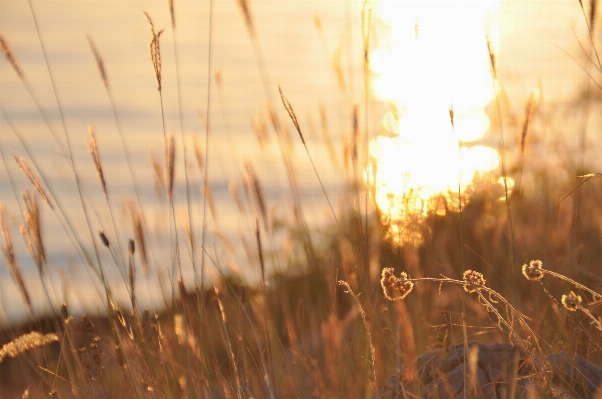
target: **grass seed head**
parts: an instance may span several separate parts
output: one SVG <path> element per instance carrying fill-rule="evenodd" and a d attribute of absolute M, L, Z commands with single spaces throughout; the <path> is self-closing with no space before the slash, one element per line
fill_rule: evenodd
<path fill-rule="evenodd" d="M 475 292 L 484 287 L 486 281 L 481 273 L 471 270 L 466 270 L 463 275 L 464 285 L 464 290 L 469 293 Z"/>
<path fill-rule="evenodd" d="M 66 304 L 64 303 L 63 303 L 60 308 L 60 315 L 64 322 L 67 323 L 68 323 L 71 318 L 69 314 L 68 308 Z"/>
<path fill-rule="evenodd" d="M 102 166 L 100 159 L 96 137 L 94 129 L 90 124 L 89 127 L 90 138 L 88 141 L 88 145 L 89 151 L 93 159 L 98 178 L 101 184 L 102 189 L 106 199 L 108 199 L 107 187 Z"/>
<path fill-rule="evenodd" d="M 99 236 L 104 246 L 108 248 L 110 245 L 110 243 L 108 239 L 102 230 L 100 231 L 99 232 Z"/>
<path fill-rule="evenodd" d="M 100 345 L 99 344 L 100 341 L 99 338 L 94 338 L 94 342 L 90 345 L 90 353 L 95 363 L 98 367 L 101 367 L 102 355 L 102 350 Z"/>
<path fill-rule="evenodd" d="M 295 127 L 303 144 L 304 145 L 305 145 L 305 141 L 301 131 L 299 123 L 295 113 L 290 103 L 283 94 L 281 89 L 279 86 L 279 91 L 281 99 L 282 102 L 289 115 L 289 116 Z"/>
<path fill-rule="evenodd" d="M 409 281 L 409 277 L 406 272 L 401 272 L 400 277 L 398 278 L 394 276 L 394 268 L 384 268 L 382 271 L 381 285 L 385 297 L 389 300 L 397 300 L 405 298 L 412 290 L 414 286 L 413 282 Z"/>
<path fill-rule="evenodd" d="M 522 273 L 528 280 L 533 281 L 538 281 L 543 278 L 544 274 L 542 267 L 542 261 L 538 260 L 532 260 L 529 265 L 525 264 L 522 266 Z"/>
<path fill-rule="evenodd" d="M 243 14 L 247 28 L 252 35 L 254 34 L 254 28 L 253 19 L 251 15 L 250 8 L 248 0 L 237 0 L 237 2 Z"/>
<path fill-rule="evenodd" d="M 489 37 L 490 36 L 486 36 L 486 41 L 490 62 L 492 73 L 494 78 L 497 78 L 497 60 L 496 55 L 494 51 L 493 45 Z"/>
<path fill-rule="evenodd" d="M 4 345 L 0 349 L 0 363 L 7 357 L 14 358 L 23 353 L 31 349 L 45 345 L 53 342 L 60 341 L 57 335 L 53 333 L 47 334 L 45 335 L 35 331 L 21 336 L 10 342 Z"/>
<path fill-rule="evenodd" d="M 6 42 L 3 36 L 0 34 L 0 50 L 4 55 L 7 60 L 11 65 L 19 77 L 19 78 L 23 79 L 23 73 L 12 51 Z"/>
<path fill-rule="evenodd" d="M 33 195 L 27 190 L 25 190 L 22 195 L 24 201 L 26 206 L 26 210 L 24 213 L 25 226 L 21 228 L 21 232 L 27 247 L 30 256 L 34 259 L 40 273 L 42 272 L 42 265 L 46 260 L 46 255 L 41 233 L 39 209 L 37 203 L 35 195 Z"/>
<path fill-rule="evenodd" d="M 176 24 L 175 15 L 174 5 L 174 1 L 172 0 L 168 0 L 168 4 L 171 20 L 172 28 L 175 28 Z"/>
<path fill-rule="evenodd" d="M 126 368 L 127 366 L 125 361 L 125 357 L 122 349 L 120 345 L 116 345 L 115 348 L 115 356 L 118 363 L 122 368 Z"/>
<path fill-rule="evenodd" d="M 582 300 L 581 296 L 576 294 L 572 291 L 571 291 L 569 295 L 562 295 L 561 300 L 561 302 L 566 309 L 570 311 L 576 311 L 580 306 L 580 302 L 581 304 Z"/>
<path fill-rule="evenodd" d="M 99 51 L 90 35 L 87 36 L 87 37 L 91 50 L 93 54 L 102 80 L 105 87 L 108 88 L 109 83 L 108 82 L 108 78 L 105 70 L 104 63 Z"/>
<path fill-rule="evenodd" d="M 7 262 L 7 267 L 12 274 L 25 302 L 29 312 L 32 314 L 31 299 L 24 283 L 24 280 L 15 258 L 10 231 L 7 224 L 5 223 L 3 213 L 3 207 L 0 202 L 0 223 L 4 245 L 1 249 Z"/>
<path fill-rule="evenodd" d="M 149 23 L 152 36 L 152 38 L 149 44 L 151 60 L 153 65 L 157 82 L 157 87 L 160 92 L 161 90 L 161 64 L 160 41 L 159 43 L 160 36 L 163 32 L 163 30 L 156 32 L 154 28 L 154 25 L 150 16 L 145 10 L 144 12 Z"/>
<path fill-rule="evenodd" d="M 52 210 L 54 210 L 53 206 L 41 185 L 39 181 L 32 172 L 24 158 L 14 153 L 13 152 L 13 156 L 24 175 L 28 178 L 36 190 L 47 204 L 49 205 Z"/>

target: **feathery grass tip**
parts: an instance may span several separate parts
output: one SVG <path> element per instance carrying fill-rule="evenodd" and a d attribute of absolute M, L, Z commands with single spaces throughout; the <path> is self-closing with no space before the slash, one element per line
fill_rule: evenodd
<path fill-rule="evenodd" d="M 0 49 L 7 60 L 11 65 L 19 77 L 19 78 L 23 79 L 23 73 L 18 62 L 17 61 L 15 56 L 2 35 L 0 35 Z"/>
<path fill-rule="evenodd" d="M 35 261 L 39 272 L 42 273 L 42 265 L 46 260 L 46 256 L 41 233 L 39 210 L 37 203 L 36 197 L 27 190 L 25 190 L 22 195 L 26 208 L 26 210 L 23 215 L 26 225 L 21 227 L 21 233 L 26 244 L 29 254 Z"/>
<path fill-rule="evenodd" d="M 90 124 L 88 127 L 89 128 L 90 138 L 88 141 L 88 147 L 94 163 L 98 178 L 101 184 L 102 189 L 106 199 L 108 199 L 107 187 L 98 150 L 97 140 L 94 129 Z"/>
<path fill-rule="evenodd" d="M 289 102 L 284 96 L 280 87 L 279 86 L 279 91 L 282 102 L 289 115 L 301 139 L 303 144 L 305 145 L 304 137 L 303 136 L 296 116 L 292 107 Z"/>
<path fill-rule="evenodd" d="M 0 349 L 0 363 L 7 357 L 14 358 L 27 351 L 50 343 L 59 341 L 58 337 L 55 333 L 43 334 L 34 331 L 23 335 L 4 345 Z"/>
<path fill-rule="evenodd" d="M 157 82 L 157 87 L 160 92 L 161 90 L 161 64 L 160 41 L 160 36 L 163 32 L 163 30 L 156 32 L 151 18 L 149 14 L 145 11 L 143 11 L 146 16 L 149 23 L 152 36 L 151 40 L 149 44 L 151 60 L 153 65 Z"/>
<path fill-rule="evenodd" d="M 53 206 L 41 185 L 39 181 L 32 172 L 24 158 L 13 152 L 13 156 L 20 168 L 23 173 L 30 181 L 36 190 L 40 195 L 44 201 L 48 204 L 51 209 L 54 210 Z"/>

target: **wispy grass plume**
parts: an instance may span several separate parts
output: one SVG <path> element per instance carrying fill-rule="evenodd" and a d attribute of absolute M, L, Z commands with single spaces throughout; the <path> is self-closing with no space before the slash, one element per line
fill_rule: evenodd
<path fill-rule="evenodd" d="M 57 334 L 53 333 L 47 334 L 43 334 L 34 331 L 23 335 L 4 345 L 0 349 L 0 363 L 4 361 L 5 358 L 9 357 L 14 358 L 27 351 L 50 343 L 59 341 Z"/>
<path fill-rule="evenodd" d="M 0 49 L 7 60 L 20 78 L 23 79 L 23 72 L 14 54 L 4 38 L 0 33 Z"/>
<path fill-rule="evenodd" d="M 25 222 L 25 226 L 22 226 L 21 233 L 27 245 L 27 247 L 38 268 L 40 275 L 42 274 L 43 263 L 46 262 L 46 253 L 41 235 L 39 211 L 36 199 L 36 197 L 27 190 L 25 190 L 22 195 L 26 206 L 26 210 L 23 215 Z"/>
<path fill-rule="evenodd" d="M 39 181 L 32 172 L 24 158 L 20 156 L 13 152 L 13 156 L 20 168 L 23 173 L 30 181 L 36 190 L 40 195 L 44 201 L 48 204 L 51 209 L 54 210 L 54 208 L 47 195 L 45 191 L 42 187 Z"/>
<path fill-rule="evenodd" d="M 95 133 L 94 129 L 90 124 L 89 128 L 90 138 L 88 141 L 88 145 L 89 151 L 92 157 L 99 180 L 104 194 L 106 199 L 108 199 L 107 188 L 103 170 L 99 155 L 97 142 Z"/>
<path fill-rule="evenodd" d="M 161 69 L 160 37 L 164 30 L 155 31 L 154 25 L 152 20 L 149 14 L 145 11 L 143 11 L 146 16 L 149 23 L 152 36 L 151 40 L 149 44 L 151 61 L 155 72 L 155 76 L 157 81 L 157 87 L 160 92 L 161 90 L 161 82 L 162 78 Z"/>

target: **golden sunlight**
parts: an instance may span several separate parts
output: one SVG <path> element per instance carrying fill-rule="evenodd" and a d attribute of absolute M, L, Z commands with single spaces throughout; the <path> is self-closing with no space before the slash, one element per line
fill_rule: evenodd
<path fill-rule="evenodd" d="M 473 178 L 492 172 L 500 164 L 497 150 L 475 143 L 487 133 L 490 123 L 484 109 L 495 97 L 487 40 L 495 47 L 496 33 L 495 19 L 499 0 L 458 2 L 444 1 L 439 2 L 383 0 L 375 4 L 374 14 L 386 26 L 386 31 L 371 55 L 372 87 L 377 98 L 392 104 L 395 111 L 386 114 L 383 121 L 387 134 L 373 139 L 370 144 L 371 163 L 366 172 L 366 179 L 373 189 L 375 202 L 382 214 L 383 222 L 389 226 L 389 235 L 398 244 L 420 245 L 423 241 L 424 219 L 430 213 L 444 214 L 448 211 L 456 212 L 468 202 L 473 192 Z"/>

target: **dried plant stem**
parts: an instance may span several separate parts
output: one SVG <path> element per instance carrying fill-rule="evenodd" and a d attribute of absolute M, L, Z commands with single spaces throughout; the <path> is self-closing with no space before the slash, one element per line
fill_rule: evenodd
<path fill-rule="evenodd" d="M 59 140 L 58 135 L 49 122 L 49 118 L 40 103 L 29 81 L 26 77 L 21 68 L 12 51 L 2 36 L 0 34 L 0 49 L 17 74 L 28 94 L 34 103 L 39 113 L 42 117 L 46 125 L 52 134 L 55 141 L 59 147 L 63 155 L 67 157 L 67 152 L 63 145 L 63 143 Z"/>
<path fill-rule="evenodd" d="M 261 272 L 262 284 L 265 290 L 266 285 L 265 278 L 265 268 L 261 243 L 261 239 L 258 219 L 256 219 L 256 229 L 255 231 L 256 233 L 257 251 L 260 264 Z"/>
<path fill-rule="evenodd" d="M 602 295 L 579 283 L 575 281 L 570 278 L 558 273 L 549 270 L 543 269 L 541 269 L 542 272 L 565 281 L 568 282 L 573 285 L 577 288 L 590 293 L 593 297 L 594 301 L 601 300 L 602 300 Z"/>
<path fill-rule="evenodd" d="M 163 135 L 165 143 L 165 157 L 166 177 L 167 193 L 170 206 L 170 219 L 173 226 L 170 234 L 173 234 L 172 243 L 172 275 L 175 275 L 175 268 L 178 267 L 181 278 L 182 274 L 179 245 L 177 223 L 175 215 L 175 207 L 173 197 L 174 159 L 174 147 L 173 136 L 168 136 L 166 132 L 164 104 L 163 98 L 162 85 L 161 53 L 160 50 L 160 37 L 164 30 L 155 31 L 153 21 L 148 13 L 144 11 L 150 26 L 152 37 L 150 44 L 149 43 L 151 60 L 155 74 L 159 95 Z"/>
<path fill-rule="evenodd" d="M 182 112 L 183 105 L 179 63 L 179 51 L 177 43 L 177 34 L 175 13 L 173 0 L 169 0 L 169 8 L 172 25 L 172 35 L 174 51 L 174 57 L 176 76 L 176 86 L 178 94 L 178 112 L 180 128 L 180 136 L 183 158 L 187 208 L 187 212 L 189 231 L 188 235 L 191 253 L 191 260 L 194 270 L 197 261 L 195 231 L 193 220 L 191 197 L 188 170 L 188 159 L 185 142 L 184 126 Z"/>
<path fill-rule="evenodd" d="M 580 310 L 588 316 L 588 317 L 596 327 L 599 331 L 602 331 L 602 324 L 600 321 L 600 320 L 593 316 L 589 310 L 585 308 L 581 305 L 577 305 L 578 309 Z"/>
<path fill-rule="evenodd" d="M 596 18 L 597 0 L 592 0 L 590 6 L 590 11 L 589 20 L 582 2 L 580 0 L 580 7 L 582 11 L 584 20 L 588 28 L 589 37 L 590 41 L 590 45 L 591 51 L 593 51 L 596 57 L 598 64 L 598 69 L 602 71 L 602 64 L 599 57 L 595 43 L 595 39 L 594 35 L 596 22 Z"/>
<path fill-rule="evenodd" d="M 506 207 L 510 240 L 510 250 L 511 284 L 515 288 L 517 283 L 515 268 L 516 261 L 515 248 L 515 240 L 512 215 L 507 179 L 508 177 L 505 156 L 505 144 L 500 95 L 498 88 L 498 80 L 496 56 L 490 40 L 488 34 L 486 34 L 486 41 L 490 59 L 490 63 L 492 74 L 492 82 L 495 92 L 495 97 L 496 115 L 499 126 L 499 153 L 502 176 L 504 184 L 505 205 Z M 517 292 L 516 289 L 510 292 Z"/>
<path fill-rule="evenodd" d="M 592 178 L 597 176 L 602 177 L 602 173 L 593 173 L 585 175 L 577 177 L 584 177 L 585 179 L 580 183 L 572 190 L 559 201 L 558 201 L 556 205 L 558 206 L 562 201 L 568 197 L 580 187 Z"/>
<path fill-rule="evenodd" d="M 288 182 L 292 192 L 293 206 L 293 211 L 301 232 L 302 241 L 308 262 L 312 266 L 317 264 L 316 257 L 313 244 L 305 218 L 302 209 L 299 193 L 296 171 L 292 163 L 292 157 L 286 155 L 290 153 L 285 137 L 285 131 L 282 127 L 274 106 L 276 102 L 274 99 L 273 89 L 264 55 L 253 23 L 248 0 L 237 0 L 242 11 L 251 41 L 255 60 L 262 84 L 264 93 L 267 103 L 268 112 L 277 135 L 281 158 L 284 165 Z M 271 231 L 269 237 L 272 244 L 274 240 Z M 276 263 L 280 259 L 276 256 Z"/>
<path fill-rule="evenodd" d="M 326 199 L 331 212 L 335 220 L 339 230 L 351 254 L 353 254 L 349 243 L 337 217 L 321 179 L 312 158 L 305 141 L 296 116 L 292 107 L 282 92 L 282 90 L 279 86 L 279 91 L 282 102 L 289 115 L 298 133 L 311 164 L 315 174 L 318 180 L 323 193 Z"/>
<path fill-rule="evenodd" d="M 37 162 L 30 149 L 28 143 L 24 140 L 22 135 L 15 127 L 10 119 L 9 119 L 1 108 L 0 112 L 19 141 L 35 168 L 39 173 L 41 180 L 46 186 L 52 198 L 57 205 L 54 212 L 61 226 L 66 233 L 73 246 L 76 250 L 83 264 L 93 265 L 93 261 L 81 241 L 71 220 L 68 215 L 64 212 L 60 202 L 53 191 L 52 186 L 48 185 L 48 180 L 45 175 L 44 170 Z M 10 172 L 9 176 L 15 197 L 17 197 L 15 188 Z M 99 278 L 98 270 L 92 267 L 87 271 L 91 271 Z M 6 161 L 0 145 L 0 153 L 6 168 Z M 22 213 L 22 207 L 20 205 Z"/>
<path fill-rule="evenodd" d="M 367 165 L 369 157 L 369 137 L 370 125 L 369 110 L 370 78 L 371 74 L 370 67 L 370 45 L 372 29 L 372 9 L 370 0 L 364 0 L 361 13 L 361 24 L 363 44 L 364 89 L 364 144 L 363 152 L 364 154 L 364 161 Z M 370 239 L 368 214 L 369 194 L 369 190 L 365 189 L 365 201 L 364 205 L 365 221 L 364 225 L 365 233 L 365 270 L 369 271 L 369 257 Z M 354 117 L 355 123 L 357 126 L 357 112 L 354 112 Z M 361 181 L 356 170 L 356 178 L 358 182 Z"/>
<path fill-rule="evenodd" d="M 372 343 L 372 339 L 371 335 L 370 328 L 367 321 L 365 312 L 360 304 L 358 296 L 355 294 L 347 282 L 339 279 L 338 284 L 343 286 L 346 288 L 345 292 L 351 295 L 358 307 L 362 320 L 365 329 L 366 329 L 370 351 L 371 364 L 373 371 L 373 375 L 374 379 L 373 383 L 373 387 L 377 398 L 381 399 L 380 398 L 378 387 L 378 379 L 376 361 L 376 356 L 374 347 Z"/>
<path fill-rule="evenodd" d="M 90 138 L 88 141 L 88 147 L 94 163 L 97 173 L 109 211 L 111 220 L 112 227 L 116 237 L 118 252 L 119 256 L 116 258 L 113 253 L 114 260 L 123 277 L 125 272 L 125 263 L 121 246 L 121 241 L 119 233 L 116 227 L 115 218 L 113 208 L 109 200 L 108 188 L 105 179 L 98 148 L 98 144 L 93 126 L 89 125 Z M 120 259 L 120 262 L 116 259 Z"/>
<path fill-rule="evenodd" d="M 129 150 L 126 144 L 120 120 L 117 113 L 111 87 L 108 83 L 108 77 L 99 51 L 95 46 L 91 48 L 96 61 L 101 75 L 101 79 L 104 75 L 103 81 L 109 102 L 113 118 L 115 122 L 119 137 L 121 146 L 124 153 L 126 163 L 131 181 L 131 185 L 134 190 L 134 195 L 138 209 L 143 209 L 141 205 L 140 198 L 141 198 L 140 189 L 134 176 L 133 169 L 130 161 L 131 157 Z M 148 230 L 146 225 L 144 222 L 146 218 L 142 217 L 140 219 L 141 224 L 140 227 L 143 231 L 144 235 L 148 236 Z M 146 256 L 146 249 L 144 250 L 145 260 L 143 265 L 145 274 L 148 266 L 148 260 Z M 154 264 L 154 252 L 151 247 L 150 254 Z M 90 43 L 93 44 L 90 37 Z M 100 60 L 100 65 L 98 62 Z"/>
<path fill-rule="evenodd" d="M 39 41 L 41 45 L 42 51 L 44 58 L 45 64 L 49 74 L 61 121 L 67 145 L 67 154 L 74 177 L 78 192 L 79 199 L 84 213 L 90 239 L 93 245 L 97 264 L 101 279 L 106 290 L 108 291 L 108 287 L 105 279 L 101 260 L 92 229 L 87 207 L 84 202 L 81 183 L 75 165 L 70 138 L 67 131 L 64 114 L 61 104 L 58 97 L 54 75 L 48 61 L 47 51 L 42 37 L 34 8 L 31 0 L 28 1 Z M 94 267 L 91 263 L 90 266 Z"/>
<path fill-rule="evenodd" d="M 219 311 L 222 319 L 223 327 L 224 340 L 225 340 L 233 371 L 236 380 L 236 384 L 237 398 L 241 399 L 243 396 L 243 391 L 241 383 L 238 369 L 238 365 L 233 351 L 231 342 L 228 331 L 228 321 L 226 316 L 224 307 L 219 295 L 219 290 L 217 286 L 213 286 L 218 304 Z"/>

